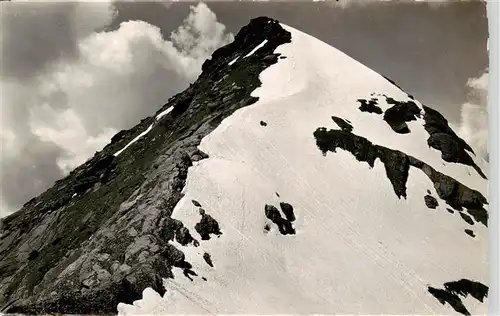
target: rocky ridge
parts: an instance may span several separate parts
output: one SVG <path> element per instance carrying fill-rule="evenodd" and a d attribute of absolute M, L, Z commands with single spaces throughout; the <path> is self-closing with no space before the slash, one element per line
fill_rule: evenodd
<path fill-rule="evenodd" d="M 74 314 L 115 313 L 118 302 L 130 303 L 139 298 L 146 287 L 151 287 L 163 295 L 162 278 L 173 277 L 172 268 L 182 268 L 187 278 L 194 273 L 182 252 L 172 244 L 174 239 L 180 243 L 196 245 L 196 232 L 186 231 L 181 222 L 170 217 L 175 206 L 181 198 L 188 168 L 195 162 L 208 156 L 197 149 L 201 139 L 213 130 L 225 118 L 238 109 L 255 103 L 257 99 L 249 94 L 260 85 L 259 73 L 278 61 L 279 54 L 273 52 L 280 45 L 291 41 L 291 34 L 283 29 L 276 20 L 261 17 L 254 19 L 238 33 L 232 43 L 215 51 L 210 59 L 203 64 L 201 75 L 188 89 L 172 97 L 156 114 L 160 113 L 173 106 L 173 110 L 158 121 L 153 117 L 145 118 L 132 129 L 117 133 L 106 147 L 63 179 L 56 182 L 52 188 L 27 202 L 23 208 L 0 222 L 0 305 L 4 313 L 69 313 Z M 113 155 L 148 127 L 152 126 L 151 131 L 118 156 Z M 227 65 L 238 56 L 238 64 Z M 209 229 L 200 222 L 200 231 Z M 252 52 L 251 56 L 240 58 Z"/>

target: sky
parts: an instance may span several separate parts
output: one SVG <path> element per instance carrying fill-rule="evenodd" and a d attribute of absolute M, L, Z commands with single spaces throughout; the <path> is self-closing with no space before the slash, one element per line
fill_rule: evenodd
<path fill-rule="evenodd" d="M 461 136 L 472 143 L 478 153 L 487 157 L 487 107 L 488 66 L 486 5 L 479 1 L 447 1 L 437 2 L 407 1 L 342 0 L 330 2 L 148 2 L 36 2 L 0 2 L 0 139 L 1 145 L 0 178 L 0 218 L 18 209 L 26 202 L 43 191 L 106 145 L 116 132 L 132 127 L 143 118 L 151 115 L 163 105 L 170 96 L 185 89 L 201 73 L 201 64 L 217 48 L 230 42 L 241 27 L 254 17 L 265 15 L 310 34 L 342 51 L 378 72 L 391 78 L 420 101 L 442 112 Z"/>

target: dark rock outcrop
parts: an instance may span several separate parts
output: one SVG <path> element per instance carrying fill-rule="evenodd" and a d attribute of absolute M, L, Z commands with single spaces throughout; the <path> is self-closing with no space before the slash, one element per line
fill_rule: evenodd
<path fill-rule="evenodd" d="M 373 98 L 369 100 L 363 99 L 358 99 L 357 101 L 361 104 L 359 108 L 360 111 L 365 112 L 378 114 L 382 114 L 383 112 L 383 110 L 378 106 L 377 105 L 377 99 L 375 98 Z"/>
<path fill-rule="evenodd" d="M 387 122 L 390 127 L 397 133 L 403 134 L 410 133 L 410 130 L 406 122 L 415 121 L 421 115 L 421 111 L 419 107 L 412 101 L 405 102 L 397 101 L 390 97 L 386 97 L 386 103 L 394 105 L 385 111 L 383 119 Z"/>
<path fill-rule="evenodd" d="M 430 195 L 425 195 L 424 198 L 425 203 L 428 208 L 432 209 L 436 209 L 439 205 L 438 201 L 432 196 Z"/>
<path fill-rule="evenodd" d="M 342 131 L 348 132 L 352 132 L 353 128 L 353 127 L 351 124 L 344 120 L 338 117 L 334 116 L 331 116 L 332 120 L 340 127 Z"/>
<path fill-rule="evenodd" d="M 275 206 L 266 204 L 264 209 L 266 217 L 278 227 L 279 232 L 283 235 L 295 234 L 295 230 L 293 227 L 292 223 L 295 219 L 295 216 L 293 212 L 293 208 L 290 204 L 282 202 L 282 210 L 285 209 L 284 213 L 287 218 L 282 217 L 279 211 Z M 293 220 L 290 219 L 293 218 Z"/>
<path fill-rule="evenodd" d="M 207 264 L 211 267 L 214 267 L 210 254 L 205 252 L 203 255 L 203 258 Z"/>
<path fill-rule="evenodd" d="M 466 152 L 474 153 L 471 147 L 450 128 L 446 119 L 437 111 L 424 105 L 424 114 L 423 118 L 425 122 L 424 127 L 430 136 L 427 141 L 429 146 L 441 152 L 443 160 L 448 162 L 459 163 L 473 167 L 480 176 L 486 179 L 486 176 L 473 160 L 472 157 Z"/>
<path fill-rule="evenodd" d="M 295 221 L 296 219 L 294 212 L 293 206 L 288 203 L 284 202 L 280 202 L 280 207 L 283 213 L 288 221 L 291 222 Z"/>
<path fill-rule="evenodd" d="M 474 225 L 474 220 L 468 215 L 462 212 L 459 212 L 459 213 L 461 217 L 466 223 L 470 225 Z"/>
<path fill-rule="evenodd" d="M 447 303 L 456 311 L 464 315 L 470 315 L 470 313 L 464 305 L 460 296 L 465 298 L 469 295 L 481 302 L 487 297 L 489 288 L 487 286 L 479 282 L 466 279 L 460 279 L 462 280 L 444 283 L 444 289 L 439 289 L 429 286 L 428 289 L 429 293 L 431 294 L 443 304 Z"/>
<path fill-rule="evenodd" d="M 475 237 L 475 236 L 474 232 L 470 229 L 465 229 L 464 231 L 465 233 L 473 238 Z"/>
<path fill-rule="evenodd" d="M 416 168 L 425 174 L 433 183 L 438 196 L 454 209 L 460 211 L 465 208 L 469 214 L 474 214 L 475 220 L 487 226 L 488 213 L 483 206 L 488 203 L 486 198 L 479 192 L 469 188 L 451 177 L 439 172 L 424 162 L 405 153 L 382 146 L 373 144 L 367 139 L 349 132 L 338 130 L 328 130 L 324 127 L 320 127 L 313 133 L 318 147 L 325 156 L 328 151 L 335 153 L 338 148 L 350 152 L 359 161 L 367 162 L 371 168 L 377 158 L 384 164 L 386 170 L 386 174 L 392 185 L 395 192 L 398 197 L 406 197 L 406 184 L 410 167 Z"/>
<path fill-rule="evenodd" d="M 205 211 L 201 209 L 200 213 L 202 217 L 200 221 L 200 222 L 195 225 L 195 229 L 201 237 L 202 240 L 209 240 L 211 234 L 218 236 L 222 235 L 218 222 L 211 216 L 207 214 L 206 213 Z"/>

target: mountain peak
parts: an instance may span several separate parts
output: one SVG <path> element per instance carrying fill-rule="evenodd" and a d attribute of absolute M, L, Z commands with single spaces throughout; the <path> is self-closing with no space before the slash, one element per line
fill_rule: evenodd
<path fill-rule="evenodd" d="M 215 51 L 202 67 L 202 74 L 188 89 L 172 97 L 155 115 L 144 119 L 131 130 L 118 132 L 104 149 L 48 190 L 2 221 L 0 240 L 0 304 L 5 312 L 90 314 L 115 312 L 149 314 L 246 313 L 336 313 L 449 314 L 450 307 L 463 314 L 480 311 L 487 292 L 486 236 L 487 230 L 486 166 L 449 126 L 445 118 L 399 88 L 396 83 L 315 38 L 267 17 L 255 18 L 236 35 L 234 42 Z M 470 295 L 477 303 L 461 300 Z"/>
<path fill-rule="evenodd" d="M 216 50 L 208 60 L 203 63 L 202 68 L 203 73 L 217 71 L 222 66 L 226 65 L 229 60 L 234 58 L 239 54 L 245 55 L 264 41 L 268 42 L 267 46 L 271 49 L 290 41 L 291 37 L 290 33 L 282 28 L 278 21 L 267 17 L 262 16 L 252 19 L 249 24 L 243 27 L 236 35 L 233 42 Z"/>

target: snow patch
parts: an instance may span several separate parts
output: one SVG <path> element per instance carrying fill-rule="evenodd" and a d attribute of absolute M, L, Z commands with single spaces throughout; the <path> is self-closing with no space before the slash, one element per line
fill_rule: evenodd
<path fill-rule="evenodd" d="M 259 49 L 264 46 L 267 42 L 268 41 L 266 38 L 265 40 L 255 47 L 253 50 L 243 57 L 244 58 L 250 57 L 252 55 Z"/>
<path fill-rule="evenodd" d="M 162 117 L 166 115 L 172 111 L 174 107 L 172 106 L 170 106 L 170 107 L 163 111 L 155 117 L 156 121 L 159 121 Z"/>
<path fill-rule="evenodd" d="M 116 157 L 122 153 L 124 151 L 130 146 L 151 131 L 153 124 L 151 124 L 148 128 L 136 137 L 131 141 L 124 147 L 113 155 L 116 156 Z"/>
<path fill-rule="evenodd" d="M 235 58 L 227 64 L 230 66 L 232 66 L 239 58 L 239 56 Z"/>
<path fill-rule="evenodd" d="M 114 154 L 114 156 L 118 156 L 130 146 L 151 131 L 154 125 L 154 123 L 153 123 L 144 131 L 127 144 L 127 145 L 120 150 Z M 170 107 L 160 113 L 155 117 L 155 121 L 157 122 L 158 121 L 163 117 L 171 112 L 174 108 L 175 107 L 171 106 Z"/>

